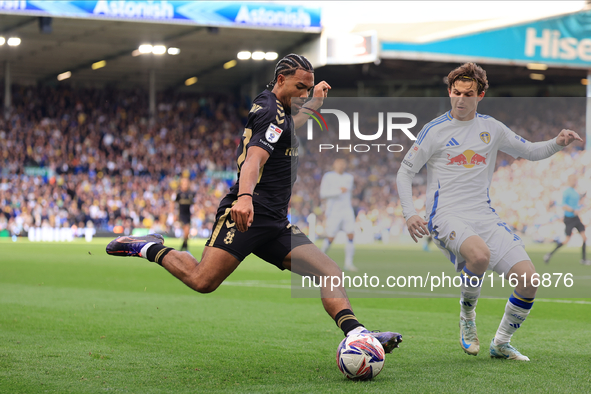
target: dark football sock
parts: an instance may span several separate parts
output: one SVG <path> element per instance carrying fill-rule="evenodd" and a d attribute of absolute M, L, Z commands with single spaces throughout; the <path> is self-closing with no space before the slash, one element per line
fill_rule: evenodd
<path fill-rule="evenodd" d="M 347 335 L 348 332 L 358 327 L 364 327 L 357 319 L 352 311 L 348 309 L 344 309 L 337 313 L 334 320 L 339 328 L 343 331 L 344 335 Z"/>
<path fill-rule="evenodd" d="M 152 262 L 156 262 L 157 264 L 162 265 L 162 260 L 168 253 L 174 249 L 165 246 L 161 244 L 154 244 L 148 248 L 147 253 L 147 259 Z"/>
<path fill-rule="evenodd" d="M 553 255 L 559 248 L 563 246 L 563 243 L 557 242 L 557 245 L 554 250 L 550 252 L 550 255 Z"/>
<path fill-rule="evenodd" d="M 586 242 L 583 242 L 582 247 L 582 259 L 585 260 L 586 260 Z"/>

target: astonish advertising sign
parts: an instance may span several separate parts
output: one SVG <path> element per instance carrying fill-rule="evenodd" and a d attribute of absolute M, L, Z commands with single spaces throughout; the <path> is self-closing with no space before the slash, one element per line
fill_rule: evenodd
<path fill-rule="evenodd" d="M 13 14 L 25 14 L 43 16 L 54 16 L 98 19 L 99 18 L 135 20 L 159 22 L 167 22 L 214 26 L 239 27 L 252 27 L 285 30 L 299 30 L 317 32 L 321 31 L 321 8 L 277 3 L 214 1 L 126 1 L 122 0 L 106 1 L 52 1 L 46 0 L 26 1 L 22 0 L 14 1 L 0 0 L 0 13 Z"/>
<path fill-rule="evenodd" d="M 382 42 L 381 57 L 386 58 L 403 58 L 407 59 L 472 61 L 514 64 L 525 64 L 535 62 L 544 63 L 559 66 L 582 68 L 591 68 L 591 10 L 578 13 L 482 32 L 425 43 Z"/>

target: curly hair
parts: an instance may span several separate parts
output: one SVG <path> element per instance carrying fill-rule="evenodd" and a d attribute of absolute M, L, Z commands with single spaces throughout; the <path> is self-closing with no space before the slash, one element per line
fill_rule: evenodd
<path fill-rule="evenodd" d="M 471 62 L 468 62 L 453 70 L 448 74 L 447 79 L 448 89 L 451 90 L 454 84 L 459 80 L 468 80 L 473 81 L 477 83 L 477 90 L 478 94 L 480 94 L 488 89 L 489 86 L 487 78 L 486 71 L 476 64 Z"/>

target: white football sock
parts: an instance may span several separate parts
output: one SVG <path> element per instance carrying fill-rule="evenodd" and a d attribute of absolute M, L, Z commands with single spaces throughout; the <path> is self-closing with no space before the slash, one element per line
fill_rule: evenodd
<path fill-rule="evenodd" d="M 355 250 L 355 246 L 353 240 L 350 240 L 348 238 L 345 247 L 345 267 L 349 267 L 353 266 L 353 259 Z"/>
<path fill-rule="evenodd" d="M 522 308 L 514 304 L 512 300 L 513 296 L 507 301 L 505 309 L 504 315 L 495 335 L 494 342 L 497 345 L 504 343 L 510 342 L 512 336 L 525 320 L 529 314 L 531 309 Z M 533 301 L 529 304 L 533 304 Z"/>
<path fill-rule="evenodd" d="M 147 242 L 142 248 L 140 252 L 140 256 L 138 257 L 146 258 L 147 260 L 147 252 L 150 246 L 151 246 L 157 243 L 154 242 Z"/>
<path fill-rule="evenodd" d="M 363 333 L 363 332 L 368 330 L 365 327 L 361 326 L 360 326 L 349 331 L 346 336 Z"/>
<path fill-rule="evenodd" d="M 465 320 L 475 320 L 476 315 L 475 310 L 481 290 L 482 279 L 483 275 L 475 275 L 466 268 L 461 271 L 462 280 L 460 306 L 461 306 L 460 317 Z M 472 279 L 472 284 L 469 279 L 473 277 L 477 277 L 479 280 Z M 478 282 L 477 286 L 474 285 Z"/>

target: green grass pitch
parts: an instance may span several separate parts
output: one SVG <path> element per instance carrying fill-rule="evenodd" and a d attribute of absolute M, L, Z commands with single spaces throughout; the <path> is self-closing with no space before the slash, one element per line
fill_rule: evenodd
<path fill-rule="evenodd" d="M 70 244 L 0 241 L 0 393 L 185 393 L 205 392 L 332 393 L 399 392 L 424 393 L 558 392 L 573 393 L 591 392 L 591 297 L 579 302 L 537 301 L 528 320 L 511 342 L 533 360 L 528 363 L 489 359 L 488 346 L 502 315 L 506 299 L 481 299 L 478 306 L 478 326 L 482 349 L 478 357 L 465 356 L 458 344 L 458 300 L 449 298 L 360 298 L 351 300 L 358 318 L 370 329 L 394 330 L 402 333 L 404 338 L 401 348 L 386 356 L 384 370 L 371 382 L 353 382 L 345 379 L 335 364 L 335 352 L 343 334 L 325 313 L 318 299 L 291 298 L 289 275 L 253 257 L 247 259 L 222 287 L 212 294 L 202 295 L 191 291 L 160 267 L 143 259 L 110 257 L 103 252 L 107 241 L 98 239 L 88 244 L 81 240 Z M 356 256 L 368 260 L 387 258 L 411 262 L 431 259 L 436 264 L 447 264 L 439 252 L 423 253 L 419 247 L 390 247 L 385 255 L 379 248 L 359 246 Z M 551 264 L 591 271 L 591 267 L 579 266 L 579 249 L 565 249 Z M 535 262 L 540 262 L 545 249 L 534 247 L 530 254 Z M 335 246 L 330 254 L 342 259 L 342 248 Z M 193 241 L 193 254 L 200 255 L 201 249 Z"/>

